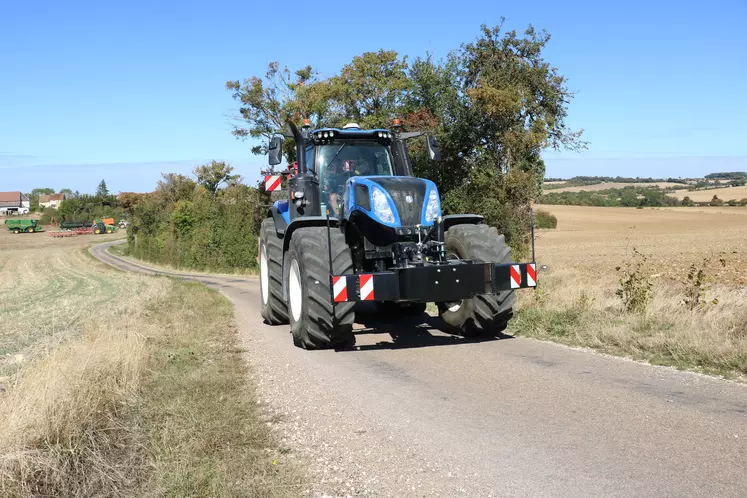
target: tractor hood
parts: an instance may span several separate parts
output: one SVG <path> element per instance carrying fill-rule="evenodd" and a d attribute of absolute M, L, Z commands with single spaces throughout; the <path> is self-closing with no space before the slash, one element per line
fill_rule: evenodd
<path fill-rule="evenodd" d="M 346 203 L 346 216 L 355 210 L 363 211 L 370 217 L 377 222 L 390 227 L 412 227 L 418 225 L 431 226 L 436 218 L 441 215 L 441 209 L 438 191 L 434 183 L 425 179 L 409 177 L 389 176 L 363 176 L 350 178 L 350 194 Z"/>

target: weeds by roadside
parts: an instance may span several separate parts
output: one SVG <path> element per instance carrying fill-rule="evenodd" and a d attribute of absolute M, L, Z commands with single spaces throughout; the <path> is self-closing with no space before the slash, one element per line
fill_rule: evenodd
<path fill-rule="evenodd" d="M 538 279 L 539 286 L 535 292 L 519 294 L 520 305 L 515 319 L 511 322 L 509 332 L 563 343 L 574 346 L 590 347 L 603 352 L 645 360 L 654 363 L 734 377 L 747 377 L 747 289 L 714 285 L 709 276 L 709 268 L 715 263 L 712 258 L 692 266 L 680 281 L 657 278 L 643 253 L 634 248 L 632 258 L 618 268 L 618 281 L 564 269 L 541 272 Z M 721 257 L 718 264 L 724 264 Z"/>

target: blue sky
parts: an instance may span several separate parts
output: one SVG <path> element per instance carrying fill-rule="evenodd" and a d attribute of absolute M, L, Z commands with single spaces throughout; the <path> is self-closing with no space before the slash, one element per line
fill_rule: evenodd
<path fill-rule="evenodd" d="M 430 52 L 439 57 L 477 36 L 480 24 L 495 25 L 503 15 L 509 28 L 522 29 L 531 23 L 552 33 L 546 56 L 568 79 L 577 96 L 570 106 L 570 125 L 584 130 L 591 147 L 584 153 L 545 154 L 549 176 L 598 175 L 652 176 L 699 175 L 718 170 L 747 170 L 747 1 L 689 2 L 628 2 L 602 7 L 600 2 L 503 2 L 492 0 L 461 3 L 439 1 L 390 3 L 352 2 L 304 2 L 297 23 L 290 3 L 218 0 L 208 1 L 137 0 L 104 2 L 91 0 L 1 0 L 0 5 L 0 190 L 30 190 L 35 187 L 69 188 L 91 192 L 104 177 L 112 191 L 151 191 L 161 172 L 189 172 L 193 166 L 214 159 L 230 161 L 248 180 L 255 180 L 267 159 L 250 154 L 250 143 L 238 141 L 230 133 L 230 116 L 235 106 L 223 83 L 263 73 L 268 62 L 277 60 L 293 69 L 310 63 L 329 76 L 357 54 L 385 47 L 413 57 Z"/>

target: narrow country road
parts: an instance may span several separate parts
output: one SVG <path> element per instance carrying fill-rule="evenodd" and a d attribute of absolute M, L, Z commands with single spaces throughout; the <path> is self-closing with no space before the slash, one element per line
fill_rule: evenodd
<path fill-rule="evenodd" d="M 293 347 L 288 327 L 269 327 L 260 319 L 258 279 L 240 277 L 169 273 L 174 276 L 200 281 L 222 292 L 235 303 L 240 336 L 263 402 L 276 417 L 276 429 L 284 445 L 310 463 L 313 482 L 309 484 L 309 495 L 360 496 L 502 496 L 551 497 L 650 496 L 747 497 L 747 386 L 695 374 L 657 367 L 522 338 L 473 342 L 441 333 L 423 319 L 391 324 L 377 322 L 374 314 L 362 312 L 357 315 L 357 345 L 352 351 L 304 351 Z M 113 241 L 91 248 L 92 255 L 123 270 L 161 273 L 107 253 Z"/>

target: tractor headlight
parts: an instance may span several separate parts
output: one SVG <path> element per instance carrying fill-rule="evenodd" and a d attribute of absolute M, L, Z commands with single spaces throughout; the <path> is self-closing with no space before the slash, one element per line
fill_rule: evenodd
<path fill-rule="evenodd" d="M 394 214 L 390 206 L 385 193 L 380 188 L 373 186 L 372 189 L 372 193 L 373 211 L 376 216 L 384 222 L 389 223 L 394 223 L 395 221 Z"/>
<path fill-rule="evenodd" d="M 440 214 L 440 202 L 438 194 L 436 189 L 432 188 L 430 191 L 426 208 L 425 216 L 425 220 L 430 223 L 434 221 Z"/>

